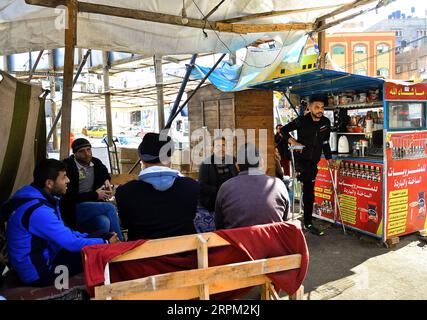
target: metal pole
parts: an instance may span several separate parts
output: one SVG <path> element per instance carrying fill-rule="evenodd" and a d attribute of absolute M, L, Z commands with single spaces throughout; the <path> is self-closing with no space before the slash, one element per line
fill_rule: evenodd
<path fill-rule="evenodd" d="M 196 88 L 195 88 L 191 94 L 185 101 L 173 116 L 173 118 L 171 119 L 171 123 L 187 104 L 198 90 L 208 78 L 210 75 L 215 69 L 223 59 L 226 55 L 227 54 L 222 54 L 222 55 L 214 65 L 205 76 L 199 83 Z"/>
<path fill-rule="evenodd" d="M 112 121 L 111 98 L 110 88 L 109 83 L 109 61 L 108 52 L 104 51 L 103 52 L 103 74 L 104 88 L 105 108 L 106 112 L 107 134 L 108 139 L 107 143 L 108 147 L 113 147 L 112 146 L 113 134 Z M 108 149 L 109 152 L 109 148 Z"/>
<path fill-rule="evenodd" d="M 284 95 L 290 105 L 298 117 L 299 115 L 299 114 L 296 109 L 295 107 L 290 100 L 290 99 L 284 91 L 283 93 Z"/>
<path fill-rule="evenodd" d="M 181 102 L 182 96 L 185 90 L 186 86 L 187 83 L 189 79 L 197 57 L 197 54 L 193 54 L 189 64 L 187 65 L 186 66 L 186 73 L 181 84 L 179 91 L 171 111 L 166 125 L 164 129 L 169 129 L 172 123 L 172 118 L 174 114 L 175 114 L 180 102 Z"/>
<path fill-rule="evenodd" d="M 346 234 L 346 232 L 344 224 L 342 218 L 342 213 L 340 205 L 339 198 L 337 193 L 337 189 L 335 183 L 335 182 L 332 171 L 330 167 L 329 161 L 327 161 L 328 165 L 328 169 L 331 177 L 333 188 L 334 190 L 335 200 L 337 204 L 339 211 L 340 215 L 339 213 L 341 224 L 343 229 L 343 233 Z"/>
<path fill-rule="evenodd" d="M 163 129 L 165 124 L 164 117 L 164 105 L 163 86 L 163 82 L 162 61 L 162 57 L 155 54 L 154 58 L 155 76 L 156 80 L 157 96 L 158 118 L 158 125 L 159 131 Z"/>
<path fill-rule="evenodd" d="M 90 50 L 89 48 L 85 55 L 74 78 L 73 83 L 73 88 L 76 83 L 87 60 L 91 52 L 91 48 Z M 59 120 L 62 114 L 62 105 L 58 112 L 47 137 L 47 142 L 49 141 Z"/>
<path fill-rule="evenodd" d="M 59 146 L 58 136 L 56 128 L 56 123 L 54 127 L 54 122 L 56 118 L 56 111 L 57 113 L 55 98 L 56 98 L 55 83 L 55 77 L 54 72 L 50 77 L 49 75 L 50 89 L 51 111 L 52 116 L 51 121 L 51 129 L 50 129 L 53 133 L 53 142 L 52 149 L 54 150 L 58 150 Z M 50 71 L 54 71 L 55 67 L 54 66 L 54 61 L 53 50 L 49 50 L 48 55 L 49 72 Z M 50 137 L 52 135 L 48 135 L 47 142 L 48 143 L 49 143 Z"/>
<path fill-rule="evenodd" d="M 39 53 L 39 54 L 33 66 L 31 71 L 30 72 L 29 77 L 27 81 L 28 82 L 30 82 L 33 76 L 34 72 L 35 72 L 41 58 L 43 54 L 44 50 L 41 50 Z M 31 53 L 30 51 L 30 55 L 31 57 Z"/>

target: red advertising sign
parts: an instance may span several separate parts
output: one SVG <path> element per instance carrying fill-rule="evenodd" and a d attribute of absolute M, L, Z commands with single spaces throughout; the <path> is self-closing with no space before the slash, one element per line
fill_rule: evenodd
<path fill-rule="evenodd" d="M 332 182 L 328 168 L 326 159 L 322 158 L 318 164 L 318 173 L 316 178 L 315 187 L 315 199 L 313 209 L 313 216 L 320 218 L 328 219 L 334 221 L 334 208 L 335 200 L 334 198 Z"/>
<path fill-rule="evenodd" d="M 387 238 L 408 234 L 427 228 L 426 209 L 427 175 L 427 132 L 410 132 L 406 133 L 389 133 L 387 136 L 387 147 L 386 151 L 388 164 L 387 174 L 387 190 L 386 194 L 387 208 Z"/>
<path fill-rule="evenodd" d="M 410 85 L 403 85 L 390 82 L 385 82 L 385 94 L 386 100 L 427 100 L 427 83 L 422 83 Z"/>
<path fill-rule="evenodd" d="M 340 214 L 344 224 L 352 227 L 378 236 L 382 236 L 382 219 L 383 215 L 382 204 L 382 164 L 357 161 L 352 161 L 342 160 L 338 173 L 337 186 L 339 196 L 341 213 L 337 207 L 337 221 L 341 222 Z"/>

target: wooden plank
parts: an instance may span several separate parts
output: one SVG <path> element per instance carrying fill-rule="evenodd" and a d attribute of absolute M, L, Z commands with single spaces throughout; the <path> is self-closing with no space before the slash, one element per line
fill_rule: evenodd
<path fill-rule="evenodd" d="M 269 32 L 273 32 L 303 30 L 311 30 L 314 28 L 314 24 L 310 23 L 299 23 L 299 22 L 279 24 L 236 24 L 222 23 L 218 22 L 216 25 L 218 31 L 222 32 L 226 32 L 243 34 L 250 33 Z"/>
<path fill-rule="evenodd" d="M 301 285 L 300 287 L 293 295 L 289 296 L 289 299 L 292 300 L 303 300 L 304 290 L 304 286 Z"/>
<path fill-rule="evenodd" d="M 301 264 L 301 254 L 291 255 L 257 260 L 212 267 L 205 269 L 199 269 L 167 273 L 149 277 L 116 283 L 99 287 L 97 291 L 98 298 L 102 298 L 127 295 L 138 293 L 142 291 L 152 291 L 177 288 L 205 284 L 209 284 L 225 280 L 238 279 L 265 274 L 299 268 Z"/>
<path fill-rule="evenodd" d="M 261 300 L 270 300 L 269 283 L 271 282 L 265 282 L 262 286 Z"/>
<path fill-rule="evenodd" d="M 183 23 L 182 16 L 153 12 L 141 10 L 83 2 L 76 2 L 78 8 L 78 12 L 83 12 L 133 19 L 168 24 L 194 28 L 214 30 L 222 32 L 241 33 L 275 32 L 289 30 L 313 30 L 315 24 L 307 23 L 297 23 L 299 22 L 284 24 L 240 24 L 219 23 L 202 19 L 188 18 L 188 22 Z M 66 5 L 66 0 L 24 0 L 29 4 L 55 8 L 61 5 Z"/>
<path fill-rule="evenodd" d="M 160 239 L 149 240 L 143 244 L 113 259 L 110 263 L 140 259 L 184 252 L 198 249 L 197 248 L 196 235 L 186 235 L 182 236 L 172 237 Z M 214 233 L 202 233 L 203 237 L 208 240 L 208 247 L 212 248 L 221 246 L 230 245 L 227 241 Z"/>
<path fill-rule="evenodd" d="M 324 15 L 317 18 L 315 22 L 316 24 L 320 21 L 333 17 L 339 14 L 358 7 L 373 2 L 377 1 L 375 0 L 357 0 L 353 2 L 352 3 L 346 4 L 335 10 L 329 13 Z"/>
<path fill-rule="evenodd" d="M 135 180 L 139 177 L 138 176 L 137 174 L 126 174 L 122 173 L 124 174 L 112 174 L 111 177 L 111 183 L 114 185 L 121 185 L 133 180 Z"/>
<path fill-rule="evenodd" d="M 273 284 L 270 281 L 269 286 L 269 291 L 271 296 L 271 300 L 280 300 L 280 296 L 279 295 L 275 289 Z"/>
<path fill-rule="evenodd" d="M 326 60 L 326 32 L 325 30 L 318 33 L 318 41 L 320 57 L 320 65 L 319 67 L 323 69 L 325 68 Z M 325 25 L 325 20 L 321 20 L 318 25 L 320 28 Z"/>
<path fill-rule="evenodd" d="M 62 109 L 61 132 L 60 155 L 60 159 L 68 158 L 70 149 L 71 116 L 72 100 L 72 94 L 74 71 L 74 53 L 77 37 L 77 0 L 69 0 L 66 2 L 68 15 L 68 28 L 65 29 L 65 45 L 64 66 L 63 89 L 63 93 L 61 109 Z"/>
<path fill-rule="evenodd" d="M 199 293 L 198 286 L 193 286 L 176 289 L 161 290 L 139 293 L 130 295 L 120 296 L 112 299 L 116 300 L 185 300 L 194 299 L 199 297 Z M 210 295 L 219 293 L 260 285 L 266 282 L 269 278 L 263 275 L 240 279 L 220 281 L 209 286 L 210 291 Z"/>
<path fill-rule="evenodd" d="M 217 22 L 228 23 L 233 23 L 247 21 L 256 19 L 269 17 L 280 16 L 296 13 L 320 10 L 336 7 L 340 5 L 329 5 L 327 6 L 321 6 L 317 7 L 303 8 L 287 10 L 272 11 L 254 14 L 233 18 L 222 20 Z"/>
<path fill-rule="evenodd" d="M 208 262 L 208 241 L 202 236 L 204 235 L 197 235 L 197 246 L 198 268 L 201 269 L 205 269 L 209 267 Z M 199 296 L 200 300 L 209 300 L 209 285 L 207 284 L 201 284 L 199 287 Z"/>

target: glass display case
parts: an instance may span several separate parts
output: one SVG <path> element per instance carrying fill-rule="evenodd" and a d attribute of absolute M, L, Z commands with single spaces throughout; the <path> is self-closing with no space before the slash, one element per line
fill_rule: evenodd
<path fill-rule="evenodd" d="M 389 129 L 421 129 L 426 127 L 426 110 L 424 102 L 409 102 L 400 101 L 396 102 L 389 102 L 388 106 L 389 120 Z"/>

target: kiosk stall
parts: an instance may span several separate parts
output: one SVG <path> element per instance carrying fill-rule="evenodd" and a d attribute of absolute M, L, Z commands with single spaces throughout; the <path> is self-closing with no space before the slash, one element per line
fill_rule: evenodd
<path fill-rule="evenodd" d="M 412 84 L 330 70 L 320 69 L 277 79 L 257 84 L 255 88 L 272 90 L 296 94 L 302 99 L 307 98 L 314 94 L 325 94 L 329 103 L 325 108 L 325 116 L 330 118 L 333 129 L 331 136 L 334 164 L 333 176 L 337 184 L 337 190 L 342 212 L 340 212 L 334 198 L 331 177 L 324 157 L 319 163 L 315 189 L 315 202 L 313 215 L 320 219 L 339 224 L 343 221 L 345 227 L 381 239 L 384 243 L 389 239 L 427 229 L 426 208 L 427 172 L 427 83 Z"/>

